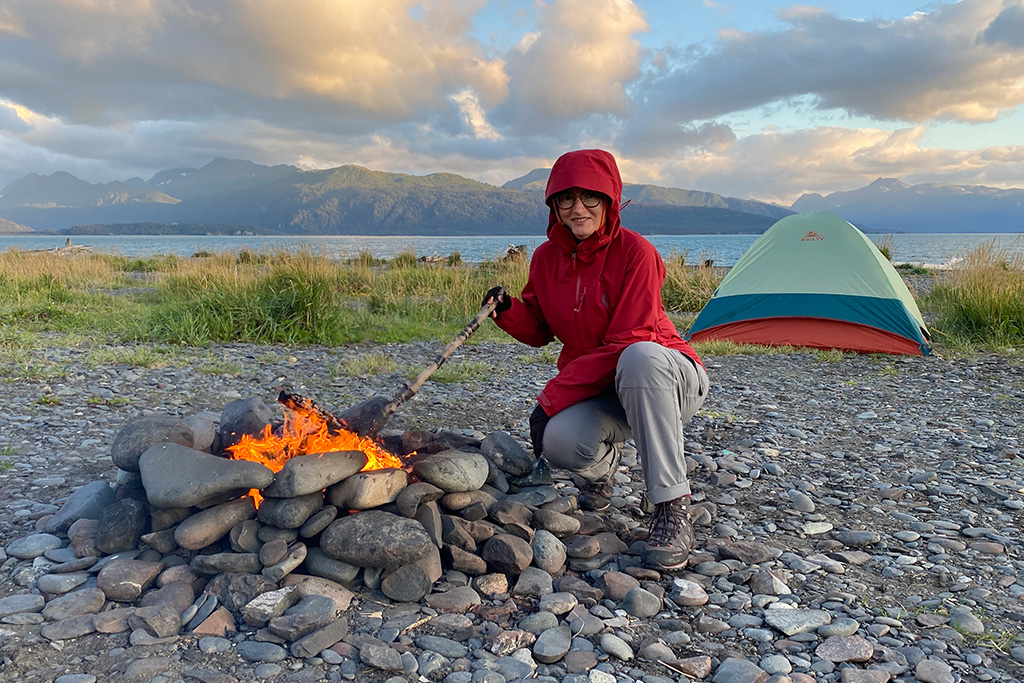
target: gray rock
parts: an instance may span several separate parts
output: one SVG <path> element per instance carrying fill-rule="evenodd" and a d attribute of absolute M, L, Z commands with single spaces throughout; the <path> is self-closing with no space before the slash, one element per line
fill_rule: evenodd
<path fill-rule="evenodd" d="M 770 678 L 769 674 L 753 663 L 747 660 L 731 657 L 724 660 L 715 673 L 712 683 L 765 683 Z"/>
<path fill-rule="evenodd" d="M 154 445 L 162 443 L 174 443 L 190 449 L 194 446 L 193 433 L 187 422 L 177 417 L 165 415 L 150 415 L 133 420 L 118 433 L 111 446 L 111 459 L 120 469 L 131 472 L 140 472 L 139 460 L 143 452 Z"/>
<path fill-rule="evenodd" d="M 127 559 L 117 559 L 104 566 L 97 575 L 97 586 L 105 594 L 108 599 L 120 602 L 130 602 L 136 600 L 145 589 L 149 587 L 159 574 L 163 567 L 161 563 Z"/>
<path fill-rule="evenodd" d="M 367 567 L 396 568 L 405 564 L 410 564 L 423 557 L 435 545 L 419 522 L 378 510 L 369 510 L 334 521 L 321 535 L 320 545 L 329 556 L 352 565 Z"/>
<path fill-rule="evenodd" d="M 184 420 L 191 430 L 193 439 L 191 447 L 197 450 L 210 452 L 215 443 L 220 415 L 212 412 L 202 412 L 197 414 L 185 417 Z"/>
<path fill-rule="evenodd" d="M 445 494 L 443 490 L 427 482 L 417 482 L 408 486 L 401 491 L 395 500 L 396 506 L 401 515 L 411 518 L 415 517 L 417 510 L 421 504 L 438 500 Z"/>
<path fill-rule="evenodd" d="M 236 647 L 238 654 L 247 661 L 254 662 L 279 662 L 283 660 L 287 657 L 287 650 L 279 645 L 268 642 L 264 642 L 250 641 L 246 640 L 239 643 Z"/>
<path fill-rule="evenodd" d="M 635 655 L 631 647 L 623 640 L 617 636 L 611 633 L 605 633 L 601 635 L 600 644 L 601 649 L 611 656 L 623 661 L 628 661 L 633 659 Z"/>
<path fill-rule="evenodd" d="M 933 659 L 921 659 L 915 668 L 914 673 L 916 680 L 925 683 L 953 683 L 957 680 L 953 675 L 951 667 L 944 662 Z"/>
<path fill-rule="evenodd" d="M 62 595 L 85 583 L 89 578 L 89 574 L 85 573 L 69 573 L 67 574 L 48 574 L 39 578 L 37 582 L 37 588 L 45 595 L 51 596 L 56 595 Z"/>
<path fill-rule="evenodd" d="M 548 572 L 536 567 L 526 567 L 522 571 L 512 591 L 513 595 L 532 597 L 538 597 L 553 593 L 553 584 L 551 575 Z"/>
<path fill-rule="evenodd" d="M 307 548 L 305 544 L 299 542 L 295 542 L 290 545 L 284 558 L 278 562 L 270 566 L 265 566 L 261 573 L 271 581 L 278 582 L 298 567 L 303 562 L 307 555 Z"/>
<path fill-rule="evenodd" d="M 359 649 L 360 661 L 364 664 L 370 667 L 387 671 L 404 671 L 401 655 L 394 649 L 385 645 L 366 642 Z"/>
<path fill-rule="evenodd" d="M 126 498 L 117 501 L 108 507 L 100 514 L 98 522 L 95 541 L 97 549 L 102 553 L 109 554 L 131 550 L 136 548 L 148 522 L 148 516 L 145 506 L 141 501 L 131 498 Z"/>
<path fill-rule="evenodd" d="M 281 413 L 272 409 L 258 398 L 252 398 L 235 400 L 225 405 L 222 409 L 218 434 L 222 448 L 225 449 L 238 443 L 244 435 L 255 437 L 262 435 L 265 427 L 272 424 L 275 419 L 280 419 Z"/>
<path fill-rule="evenodd" d="M 414 641 L 417 647 L 439 654 L 450 659 L 455 659 L 466 656 L 469 651 L 466 646 L 449 638 L 430 635 L 422 635 L 416 637 Z"/>
<path fill-rule="evenodd" d="M 21 559 L 33 559 L 41 556 L 47 551 L 59 548 L 62 544 L 61 538 L 48 533 L 33 534 L 14 540 L 6 546 L 6 553 L 11 557 Z"/>
<path fill-rule="evenodd" d="M 375 508 L 395 501 L 408 484 L 408 474 L 405 470 L 396 468 L 385 468 L 355 474 L 328 489 L 327 496 L 329 502 L 340 509 L 347 510 L 365 510 Z"/>
<path fill-rule="evenodd" d="M 261 594 L 245 605 L 242 609 L 242 616 L 246 623 L 257 628 L 262 628 L 272 619 L 282 615 L 300 599 L 295 586 L 289 586 L 280 589 Z"/>
<path fill-rule="evenodd" d="M 533 551 L 531 546 L 527 541 L 509 534 L 496 534 L 487 541 L 480 554 L 492 571 L 516 575 L 522 572 L 533 561 Z"/>
<path fill-rule="evenodd" d="M 432 582 L 423 567 L 417 564 L 408 564 L 385 573 L 381 585 L 381 591 L 392 600 L 399 602 L 417 602 L 425 596 L 430 590 Z"/>
<path fill-rule="evenodd" d="M 103 481 L 94 481 L 75 490 L 68 498 L 57 513 L 47 521 L 43 529 L 46 533 L 55 534 L 66 534 L 72 524 L 80 519 L 98 519 L 104 509 L 115 502 L 116 494 L 109 484 Z"/>
<path fill-rule="evenodd" d="M 232 612 L 238 612 L 256 596 L 277 588 L 275 584 L 259 574 L 228 573 L 219 575 L 213 578 L 206 587 L 205 592 L 217 598 L 219 602 Z"/>
<path fill-rule="evenodd" d="M 815 655 L 821 658 L 834 663 L 849 662 L 863 662 L 871 659 L 874 649 L 871 643 L 861 636 L 832 636 L 828 638 L 816 648 Z"/>
<path fill-rule="evenodd" d="M 879 543 L 881 537 L 879 533 L 871 531 L 840 531 L 833 534 L 835 539 L 846 546 L 856 548 L 870 546 Z"/>
<path fill-rule="evenodd" d="M 332 598 L 322 595 L 305 595 L 295 605 L 287 609 L 283 615 L 271 619 L 268 625 L 270 632 L 289 641 L 295 641 L 323 627 L 336 619 L 338 608 L 337 603 Z"/>
<path fill-rule="evenodd" d="M 8 617 L 15 614 L 30 613 L 37 613 L 41 611 L 45 604 L 45 600 L 42 595 L 34 594 L 16 594 L 0 598 L 0 618 Z"/>
<path fill-rule="evenodd" d="M 154 637 L 159 638 L 165 638 L 178 634 L 181 626 L 180 610 L 169 604 L 136 608 L 133 613 L 129 615 L 128 620 L 130 627 L 137 630 L 142 629 Z"/>
<path fill-rule="evenodd" d="M 259 572 L 262 567 L 257 554 L 224 552 L 205 555 L 196 555 L 189 564 L 191 570 L 200 576 L 213 576 L 223 573 L 234 573 L 253 574 Z"/>
<path fill-rule="evenodd" d="M 960 606 L 951 610 L 949 617 L 949 626 L 959 632 L 977 636 L 984 634 L 985 630 L 984 624 L 978 617 L 974 615 L 970 608 L 965 606 Z"/>
<path fill-rule="evenodd" d="M 42 627 L 40 635 L 50 641 L 66 640 L 83 636 L 95 631 L 93 620 L 93 615 L 83 615 L 68 618 Z"/>
<path fill-rule="evenodd" d="M 486 481 L 488 470 L 486 459 L 482 455 L 460 451 L 445 451 L 416 459 L 413 464 L 413 472 L 423 480 L 447 492 L 477 491 Z"/>
<path fill-rule="evenodd" d="M 295 641 L 290 648 L 292 656 L 300 658 L 310 658 L 329 648 L 343 639 L 348 633 L 348 623 L 346 618 L 339 618 L 311 633 Z"/>
<path fill-rule="evenodd" d="M 338 508 L 332 505 L 325 505 L 317 512 L 310 517 L 299 529 L 299 534 L 302 538 L 307 539 L 312 538 L 322 532 L 332 522 L 338 517 Z"/>
<path fill-rule="evenodd" d="M 566 561 L 566 547 L 562 541 L 549 531 L 542 529 L 536 532 L 530 545 L 533 552 L 532 564 L 549 573 L 556 573 L 562 568 Z"/>
<path fill-rule="evenodd" d="M 313 575 L 331 580 L 351 588 L 355 587 L 357 576 L 361 568 L 333 558 L 327 555 L 319 546 L 309 547 L 306 558 L 306 570 Z"/>
<path fill-rule="evenodd" d="M 826 612 L 821 610 L 801 609 L 769 609 L 764 611 L 764 620 L 769 625 L 788 636 L 815 631 L 820 627 L 831 622 L 831 616 Z"/>
<path fill-rule="evenodd" d="M 273 483 L 264 489 L 263 493 L 268 496 L 282 498 L 305 495 L 323 490 L 359 472 L 367 463 L 367 455 L 361 451 L 337 451 L 333 452 L 308 454 L 290 458 L 276 475 Z"/>
<path fill-rule="evenodd" d="M 100 613 L 106 601 L 106 596 L 99 588 L 87 587 L 52 600 L 42 609 L 42 615 L 51 621 L 60 621 L 73 616 L 79 616 Z"/>
<path fill-rule="evenodd" d="M 97 680 L 95 676 L 88 674 L 65 674 L 54 679 L 53 683 L 96 683 Z"/>
<path fill-rule="evenodd" d="M 481 441 L 481 452 L 494 462 L 501 471 L 513 476 L 523 476 L 529 474 L 533 465 L 533 460 L 518 442 L 507 433 L 499 431 L 490 434 Z"/>
<path fill-rule="evenodd" d="M 316 512 L 323 506 L 324 497 L 322 492 L 316 491 L 309 494 L 288 498 L 265 498 L 256 512 L 258 520 L 262 523 L 282 529 L 298 529 Z"/>
<path fill-rule="evenodd" d="M 481 599 L 478 593 L 472 588 L 468 586 L 460 586 L 443 593 L 434 593 L 426 596 L 425 601 L 430 607 L 443 614 L 464 614 L 472 607 L 481 603 Z"/>
<path fill-rule="evenodd" d="M 253 517 L 256 512 L 255 500 L 248 496 L 203 510 L 193 515 L 177 526 L 174 532 L 174 540 L 180 547 L 190 550 L 199 550 L 212 544 L 227 534 L 238 524 Z"/>
<path fill-rule="evenodd" d="M 630 614 L 639 618 L 647 618 L 652 617 L 661 610 L 661 599 L 643 588 L 636 587 L 629 590 L 620 605 L 621 608 L 625 610 Z"/>
<path fill-rule="evenodd" d="M 168 508 L 187 507 L 204 504 L 214 499 L 233 494 L 240 495 L 251 489 L 263 489 L 273 481 L 274 473 L 263 464 L 240 460 L 229 460 L 174 444 L 157 444 L 143 453 L 139 462 L 143 482 L 149 502 L 155 507 Z"/>
<path fill-rule="evenodd" d="M 581 524 L 579 518 L 560 513 L 552 510 L 542 508 L 535 511 L 532 516 L 532 525 L 535 529 L 542 530 L 547 530 L 559 538 L 563 538 L 571 536 L 579 532 Z"/>
<path fill-rule="evenodd" d="M 551 664 L 560 660 L 567 654 L 571 646 L 572 634 L 568 626 L 563 625 L 545 630 L 538 636 L 533 648 L 534 659 L 545 664 Z"/>

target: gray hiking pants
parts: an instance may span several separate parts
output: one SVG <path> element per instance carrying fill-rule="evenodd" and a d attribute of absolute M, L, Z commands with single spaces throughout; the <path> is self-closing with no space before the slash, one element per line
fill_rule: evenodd
<path fill-rule="evenodd" d="M 704 369 L 681 352 L 652 342 L 639 342 L 631 345 L 622 353 L 617 364 L 614 388 L 562 410 L 550 419 L 543 437 L 543 455 L 552 466 L 572 471 L 592 482 L 606 477 L 626 439 L 633 437 L 637 448 L 646 484 L 648 499 L 655 505 L 690 494 L 685 462 L 683 425 L 692 419 L 705 400 L 710 384 Z"/>

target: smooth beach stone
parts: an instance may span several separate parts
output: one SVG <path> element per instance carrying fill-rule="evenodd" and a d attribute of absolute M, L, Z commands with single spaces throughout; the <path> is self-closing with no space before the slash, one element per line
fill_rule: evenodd
<path fill-rule="evenodd" d="M 338 451 L 334 452 L 307 454 L 290 458 L 275 476 L 274 482 L 263 490 L 265 496 L 284 498 L 304 495 L 325 489 L 359 472 L 367 463 L 367 454 L 361 451 Z"/>
<path fill-rule="evenodd" d="M 166 415 L 148 415 L 134 420 L 127 425 L 117 434 L 111 446 L 111 459 L 120 469 L 131 472 L 139 472 L 139 459 L 146 450 L 159 443 L 174 443 L 190 449 L 194 444 L 193 432 L 186 421 L 177 417 Z"/>
<path fill-rule="evenodd" d="M 478 490 L 486 481 L 488 470 L 487 461 L 483 455 L 461 451 L 449 450 L 415 459 L 413 466 L 413 472 L 423 480 L 449 493 Z"/>
<path fill-rule="evenodd" d="M 101 553 L 110 554 L 130 550 L 136 548 L 142 535 L 148 520 L 148 516 L 144 502 L 131 498 L 127 498 L 117 501 L 102 512 L 98 521 L 95 541 L 96 547 Z"/>
<path fill-rule="evenodd" d="M 46 533 L 29 535 L 13 541 L 6 546 L 6 553 L 11 557 L 21 559 L 33 559 L 43 555 L 46 551 L 61 548 L 62 540 L 57 536 Z"/>
<path fill-rule="evenodd" d="M 356 566 L 388 568 L 393 569 L 403 565 L 412 563 L 424 556 L 434 545 L 430 537 L 419 522 L 378 510 L 369 510 L 334 521 L 321 535 L 320 546 L 331 557 Z"/>
<path fill-rule="evenodd" d="M 327 498 L 331 504 L 342 510 L 365 510 L 375 508 L 395 501 L 408 484 L 408 474 L 405 470 L 397 468 L 386 468 L 356 473 L 328 489 Z"/>
<path fill-rule="evenodd" d="M 199 550 L 208 546 L 226 535 L 239 523 L 252 518 L 256 512 L 255 500 L 247 496 L 239 499 L 203 510 L 193 515 L 177 526 L 174 532 L 174 539 L 179 547 L 189 550 Z"/>
<path fill-rule="evenodd" d="M 116 501 L 116 495 L 112 487 L 106 481 L 94 481 L 75 490 L 56 513 L 46 523 L 43 529 L 46 533 L 55 534 L 63 534 L 67 533 L 72 524 L 81 519 L 97 520 L 103 510 Z"/>
<path fill-rule="evenodd" d="M 497 431 L 487 435 L 481 443 L 480 448 L 483 454 L 489 458 L 502 472 L 514 476 L 524 476 L 531 472 L 533 465 L 533 460 L 521 445 L 515 439 L 505 432 Z"/>
<path fill-rule="evenodd" d="M 242 494 L 251 489 L 264 489 L 273 481 L 274 473 L 263 464 L 241 460 L 230 460 L 174 444 L 158 444 L 147 449 L 140 458 L 139 465 L 148 500 L 154 507 L 175 508 L 195 506 L 227 494 Z"/>
<path fill-rule="evenodd" d="M 22 613 L 36 613 L 41 611 L 45 604 L 45 600 L 42 595 L 34 594 L 17 594 L 0 598 L 0 618 Z"/>
<path fill-rule="evenodd" d="M 323 493 L 318 491 L 308 494 L 290 498 L 265 498 L 257 511 L 257 519 L 262 523 L 282 529 L 298 529 L 316 512 L 323 506 L 324 498 Z"/>
<path fill-rule="evenodd" d="M 225 449 L 238 443 L 244 435 L 258 437 L 263 434 L 265 428 L 273 423 L 275 419 L 281 420 L 281 412 L 272 409 L 257 397 L 245 399 L 239 399 L 228 403 L 222 408 L 218 433 L 221 445 Z"/>

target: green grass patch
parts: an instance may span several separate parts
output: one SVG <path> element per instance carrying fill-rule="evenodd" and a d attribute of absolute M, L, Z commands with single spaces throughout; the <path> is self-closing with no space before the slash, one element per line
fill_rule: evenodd
<path fill-rule="evenodd" d="M 52 406 L 58 406 L 62 404 L 62 399 L 56 395 L 50 394 L 43 394 L 34 402 L 39 405 Z"/>
<path fill-rule="evenodd" d="M 789 346 L 770 346 L 750 344 L 740 344 L 727 340 L 709 340 L 694 343 L 693 347 L 701 357 L 708 356 L 760 355 L 781 355 L 806 352 L 807 350 Z"/>
<path fill-rule="evenodd" d="M 448 361 L 437 370 L 431 377 L 431 381 L 443 384 L 469 384 L 494 378 L 495 369 L 491 364 L 479 361 Z"/>
<path fill-rule="evenodd" d="M 929 293 L 923 298 L 922 308 L 935 314 L 934 322 L 929 326 L 937 342 L 956 349 L 973 348 L 1004 348 L 1024 344 L 1024 256 L 996 247 L 995 241 L 977 248 L 967 255 L 960 267 L 945 272 Z"/>
<path fill-rule="evenodd" d="M 136 346 L 134 347 L 111 347 L 93 348 L 88 351 L 82 361 L 83 365 L 88 368 L 93 368 L 103 365 L 119 365 L 151 369 L 171 365 L 175 360 L 175 349 L 168 347 Z"/>
<path fill-rule="evenodd" d="M 130 403 L 130 399 L 121 397 L 115 398 L 106 398 L 93 396 L 85 399 L 85 404 L 92 406 L 98 406 L 102 405 L 111 407 L 127 405 Z"/>
<path fill-rule="evenodd" d="M 393 373 L 396 369 L 396 364 L 394 360 L 381 352 L 371 352 L 344 359 L 330 368 L 334 376 L 370 376 Z"/>

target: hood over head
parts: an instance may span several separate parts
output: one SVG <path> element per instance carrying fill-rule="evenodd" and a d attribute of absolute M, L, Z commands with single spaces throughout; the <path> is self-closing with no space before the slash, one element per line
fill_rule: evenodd
<path fill-rule="evenodd" d="M 605 225 L 592 237 L 584 242 L 595 242 L 595 247 L 605 243 L 618 233 L 620 226 L 619 212 L 623 185 L 614 156 L 607 151 L 596 149 L 569 151 L 557 159 L 550 172 L 546 188 L 545 199 L 550 211 L 547 234 L 550 239 L 562 243 L 561 234 L 566 234 L 572 243 L 572 234 L 564 225 L 562 231 L 555 228 L 561 225 L 553 201 L 553 196 L 565 190 L 575 187 L 605 194 L 610 200 L 606 209 Z"/>

